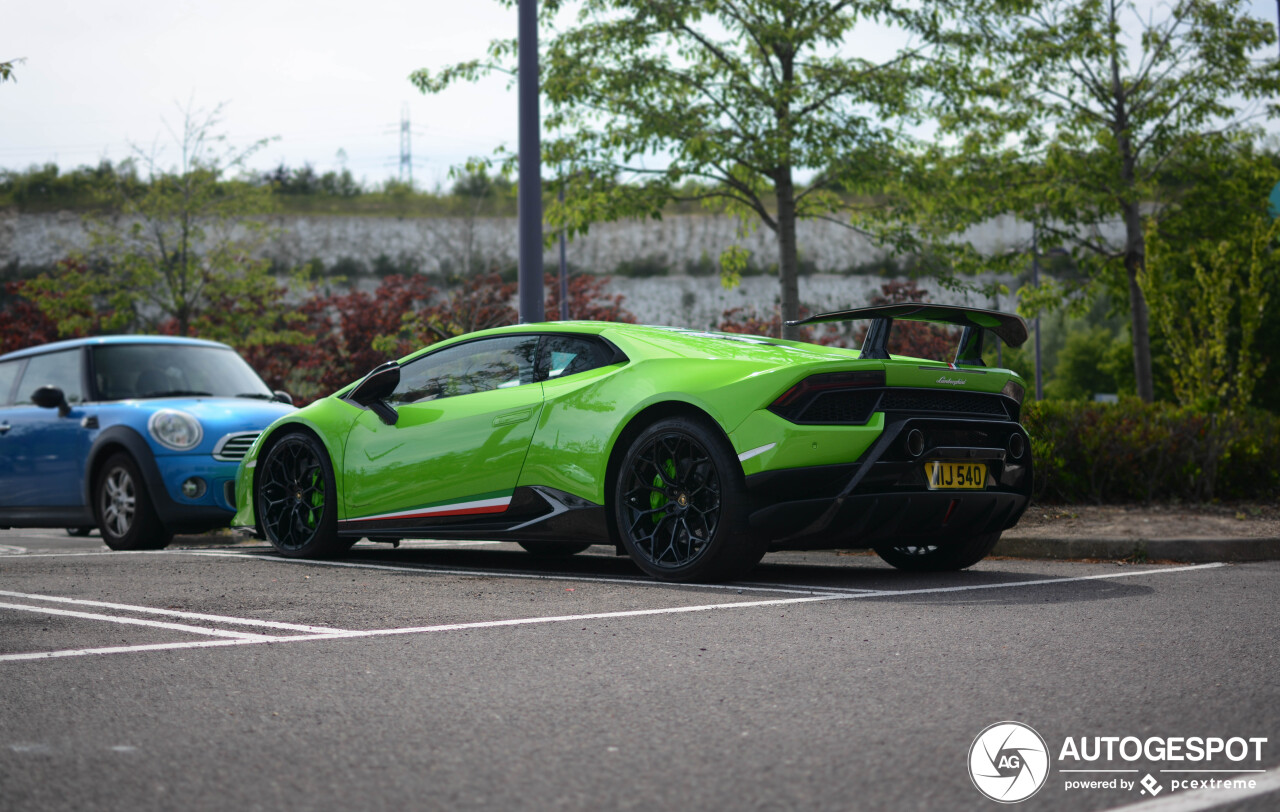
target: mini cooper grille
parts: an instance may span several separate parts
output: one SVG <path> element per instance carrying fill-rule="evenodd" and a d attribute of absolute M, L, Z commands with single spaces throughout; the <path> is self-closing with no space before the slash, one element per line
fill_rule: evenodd
<path fill-rule="evenodd" d="M 865 424 L 876 411 L 895 413 L 926 413 L 948 415 L 977 415 L 1008 420 L 1011 416 L 1003 397 L 994 394 L 950 391 L 946 390 L 878 388 L 828 391 L 820 393 L 805 404 L 777 411 L 780 415 L 797 424 Z"/>
<path fill-rule="evenodd" d="M 260 432 L 244 432 L 242 433 L 228 434 L 220 439 L 214 448 L 213 455 L 215 459 L 222 461 L 238 461 L 242 459 L 257 438 Z"/>

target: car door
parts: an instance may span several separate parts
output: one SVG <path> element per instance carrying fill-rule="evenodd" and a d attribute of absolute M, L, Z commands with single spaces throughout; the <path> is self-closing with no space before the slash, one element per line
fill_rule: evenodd
<path fill-rule="evenodd" d="M 536 334 L 478 339 L 430 353 L 404 365 L 399 385 L 387 401 L 399 413 L 395 425 L 388 425 L 370 410 L 355 421 L 347 439 L 342 475 L 347 519 L 459 517 L 504 512 L 517 482 L 542 405 L 542 388 L 535 378 Z"/>
<path fill-rule="evenodd" d="M 90 443 L 90 432 L 80 424 L 84 414 L 80 406 L 83 400 L 83 350 L 77 348 L 28 357 L 13 390 L 12 405 L 0 410 L 0 484 L 0 505 L 8 507 L 65 507 L 83 505 L 84 464 Z M 47 385 L 60 387 L 73 411 L 62 417 L 57 409 L 37 407 L 31 400 L 35 390 Z"/>

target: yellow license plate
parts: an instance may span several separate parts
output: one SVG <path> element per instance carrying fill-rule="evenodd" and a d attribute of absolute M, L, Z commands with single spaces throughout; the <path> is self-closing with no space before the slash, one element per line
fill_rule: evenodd
<path fill-rule="evenodd" d="M 938 461 L 925 462 L 925 470 L 929 490 L 950 489 L 984 489 L 986 482 L 987 468 L 985 463 Z"/>

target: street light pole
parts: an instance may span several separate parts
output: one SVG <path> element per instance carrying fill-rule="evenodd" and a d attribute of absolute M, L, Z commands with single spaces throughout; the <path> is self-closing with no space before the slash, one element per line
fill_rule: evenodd
<path fill-rule="evenodd" d="M 561 231 L 561 279 L 558 280 L 561 282 L 561 321 L 568 321 L 568 264 L 564 259 L 564 228 L 562 224 Z M 561 182 L 561 192 L 559 192 L 559 201 L 561 201 L 561 211 L 564 211 L 564 184 Z M 1280 0 L 1276 1 L 1280 4 Z"/>
<path fill-rule="evenodd" d="M 521 323 L 540 322 L 544 320 L 540 131 L 537 10 L 537 0 L 518 0 L 518 157 L 519 163 L 518 186 L 518 238 L 519 246 L 518 279 L 519 319 Z"/>
<path fill-rule="evenodd" d="M 1043 400 L 1042 363 L 1041 358 L 1041 331 L 1039 309 L 1034 320 L 1035 346 L 1035 396 L 1037 401 Z M 1038 292 L 1039 277 L 1038 229 L 1033 222 L 1033 249 L 1032 282 L 1033 286 Z"/>

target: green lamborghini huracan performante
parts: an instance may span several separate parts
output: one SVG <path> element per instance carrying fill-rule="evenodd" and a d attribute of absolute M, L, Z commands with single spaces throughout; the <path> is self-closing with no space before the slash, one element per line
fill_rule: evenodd
<path fill-rule="evenodd" d="M 339 556 L 360 538 L 386 542 L 407 538 L 511 540 L 538 555 L 568 555 L 608 543 L 656 578 L 673 581 L 724 579 L 743 575 L 768 551 L 827 548 L 872 548 L 896 568 L 951 571 L 977 563 L 1025 510 L 1031 494 L 1032 466 L 1028 436 L 1018 421 L 1024 386 L 1015 373 L 982 365 L 983 340 L 988 331 L 1013 347 L 1027 340 L 1026 323 L 1016 315 L 948 306 L 908 303 L 823 314 L 800 323 L 871 319 L 861 351 L 751 336 L 600 322 L 525 324 L 463 335 L 378 367 L 361 380 L 271 424 L 257 439 L 238 469 L 236 526 L 251 528 L 287 557 Z M 902 319 L 963 326 L 954 362 L 938 362 L 889 354 L 893 323 Z"/>

